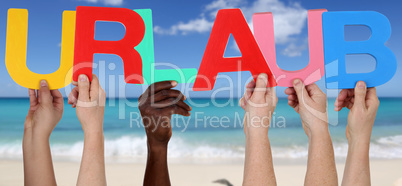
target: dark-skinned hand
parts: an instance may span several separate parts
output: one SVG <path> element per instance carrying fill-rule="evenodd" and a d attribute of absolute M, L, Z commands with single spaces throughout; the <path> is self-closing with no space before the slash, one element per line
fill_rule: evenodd
<path fill-rule="evenodd" d="M 186 98 L 180 91 L 171 89 L 177 85 L 177 82 L 173 81 L 165 81 L 152 84 L 148 88 L 139 98 L 139 108 L 147 136 L 148 153 L 146 170 L 144 178 L 144 186 L 152 186 L 156 185 L 161 186 L 170 186 L 170 181 L 167 162 L 167 149 L 168 143 L 172 135 L 171 124 L 171 116 L 174 114 L 178 114 L 184 116 L 190 116 L 191 107 L 184 102 Z"/>
<path fill-rule="evenodd" d="M 148 139 L 149 143 L 154 144 L 167 144 L 170 139 L 172 134 L 170 121 L 173 114 L 178 114 L 184 116 L 190 116 L 191 107 L 184 102 L 186 98 L 180 91 L 172 89 L 178 84 L 174 81 L 164 81 L 162 82 L 158 82 L 151 85 L 148 88 L 139 98 L 139 107 Z"/>

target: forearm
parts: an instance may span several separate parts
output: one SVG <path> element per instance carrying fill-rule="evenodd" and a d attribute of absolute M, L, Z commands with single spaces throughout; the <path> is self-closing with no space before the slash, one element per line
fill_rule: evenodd
<path fill-rule="evenodd" d="M 104 152 L 104 140 L 103 131 L 97 131 L 99 132 L 86 133 L 84 139 L 84 147 L 81 165 L 78 178 L 77 185 L 94 185 L 99 186 L 106 185 L 105 167 Z"/>
<path fill-rule="evenodd" d="M 272 157 L 271 148 L 268 136 L 266 132 L 261 134 L 253 136 L 251 135 L 246 135 L 246 145 L 245 160 L 243 185 L 247 186 L 248 185 L 276 185 L 276 180 L 273 165 Z"/>
<path fill-rule="evenodd" d="M 49 137 L 39 134 L 34 134 L 32 128 L 28 128 L 24 130 L 23 143 L 23 150 L 24 172 L 24 184 L 27 186 L 51 186 L 56 185 L 56 181 L 53 168 L 51 153 L 49 142 Z"/>
<path fill-rule="evenodd" d="M 344 176 L 343 178 L 342 185 L 348 186 L 349 185 L 362 185 L 366 186 L 367 185 L 371 185 L 370 177 L 369 156 L 369 151 L 370 141 L 368 140 L 365 140 L 361 141 L 354 141 L 349 143 L 349 146 L 347 158 L 344 172 Z"/>
<path fill-rule="evenodd" d="M 171 186 L 170 181 L 168 169 L 167 158 L 167 154 L 168 148 L 167 144 L 165 145 L 150 145 L 148 142 L 148 155 L 145 175 L 144 178 L 144 186 L 152 186 L 156 185 L 161 186 Z"/>
<path fill-rule="evenodd" d="M 336 169 L 333 146 L 331 138 L 327 126 L 311 133 L 309 140 L 308 160 L 307 171 L 305 181 L 305 185 L 338 185 L 337 173 Z"/>

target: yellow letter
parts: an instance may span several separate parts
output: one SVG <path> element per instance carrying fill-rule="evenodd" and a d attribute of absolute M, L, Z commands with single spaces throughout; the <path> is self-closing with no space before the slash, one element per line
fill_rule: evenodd
<path fill-rule="evenodd" d="M 49 89 L 59 89 L 69 85 L 72 81 L 72 72 L 74 53 L 75 29 L 75 23 L 76 15 L 75 11 L 63 11 L 62 35 L 60 68 L 57 71 L 50 74 L 38 74 L 30 71 L 26 65 L 28 21 L 28 10 L 24 9 L 9 9 L 8 12 L 7 29 L 6 48 L 5 61 L 8 72 L 14 81 L 21 86 L 32 89 L 39 89 L 40 80 L 45 79 L 49 84 Z"/>

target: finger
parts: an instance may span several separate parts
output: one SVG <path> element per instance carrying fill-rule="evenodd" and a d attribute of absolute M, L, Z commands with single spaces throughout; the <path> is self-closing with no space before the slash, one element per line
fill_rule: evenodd
<path fill-rule="evenodd" d="M 288 105 L 292 107 L 293 108 L 295 108 L 297 104 L 296 101 L 289 100 L 288 103 Z"/>
<path fill-rule="evenodd" d="M 90 84 L 87 76 L 83 74 L 82 73 L 79 77 L 78 85 L 79 89 L 78 100 L 82 102 L 88 102 L 90 101 L 89 92 L 90 88 Z"/>
<path fill-rule="evenodd" d="M 296 101 L 297 100 L 297 96 L 295 95 L 289 95 L 288 98 L 289 101 Z"/>
<path fill-rule="evenodd" d="M 262 73 L 258 76 L 256 84 L 254 91 L 252 95 L 253 98 L 260 98 L 264 97 L 266 93 L 266 89 L 268 81 L 267 76 L 265 73 Z"/>
<path fill-rule="evenodd" d="M 30 106 L 35 106 L 38 102 L 36 95 L 36 91 L 33 89 L 29 89 Z"/>
<path fill-rule="evenodd" d="M 79 91 L 78 92 L 79 88 L 78 87 L 74 87 L 70 93 L 68 97 L 68 104 L 75 105 L 77 104 L 78 97 Z"/>
<path fill-rule="evenodd" d="M 93 75 L 92 82 L 91 80 L 90 86 L 90 90 L 89 94 L 91 102 L 92 101 L 97 101 L 99 97 L 100 92 L 101 88 L 100 90 L 99 80 L 96 75 Z"/>
<path fill-rule="evenodd" d="M 288 95 L 296 94 L 296 92 L 293 87 L 288 87 L 290 88 L 285 89 L 285 94 Z"/>
<path fill-rule="evenodd" d="M 375 106 L 373 107 L 378 107 L 380 103 L 380 102 L 377 96 L 376 89 L 375 87 L 371 88 L 368 88 L 367 90 L 367 94 L 366 99 L 367 107 L 369 108 Z"/>
<path fill-rule="evenodd" d="M 244 110 L 245 108 L 245 101 L 244 97 L 239 100 L 239 104 Z"/>
<path fill-rule="evenodd" d="M 303 83 L 300 79 L 296 79 L 293 81 L 294 89 L 295 89 L 298 100 L 299 103 L 303 103 L 310 102 L 311 100 L 311 98 L 310 98 L 308 93 Z"/>
<path fill-rule="evenodd" d="M 48 84 L 45 79 L 40 82 L 40 87 L 38 92 L 39 92 L 38 96 L 39 98 L 39 103 L 42 104 L 48 105 L 52 104 L 53 101 L 51 95 Z"/>
<path fill-rule="evenodd" d="M 307 90 L 310 96 L 318 95 L 323 94 L 325 93 L 314 83 L 306 86 L 306 90 Z"/>
<path fill-rule="evenodd" d="M 254 88 L 256 84 L 253 78 L 246 86 L 246 88 Z"/>
<path fill-rule="evenodd" d="M 341 107 L 346 98 L 347 98 L 348 94 L 347 92 L 349 91 L 347 89 L 343 89 L 339 94 L 335 102 L 335 106 L 337 107 L 337 106 Z"/>
<path fill-rule="evenodd" d="M 267 96 L 271 99 L 276 97 L 276 92 L 274 87 L 269 87 L 269 82 L 267 78 L 266 94 L 266 96 Z"/>
<path fill-rule="evenodd" d="M 275 105 L 277 104 L 278 100 L 275 89 L 274 87 L 267 87 L 266 94 L 266 100 Z"/>
<path fill-rule="evenodd" d="M 62 106 L 64 105 L 64 100 L 62 95 L 60 91 L 58 90 L 52 90 L 50 91 L 53 98 L 53 103 L 57 105 Z"/>
<path fill-rule="evenodd" d="M 365 82 L 361 81 L 360 81 L 356 84 L 355 88 L 354 105 L 356 105 L 360 106 L 364 108 L 366 108 L 366 102 L 365 104 L 366 96 L 366 86 Z"/>
<path fill-rule="evenodd" d="M 150 97 L 151 98 L 151 102 L 158 102 L 164 100 L 168 98 L 177 98 L 179 100 L 184 100 L 187 98 L 182 94 L 183 93 L 178 90 L 168 89 L 170 90 L 162 90 Z"/>
<path fill-rule="evenodd" d="M 164 108 L 162 112 L 169 114 L 178 114 L 184 116 L 189 116 L 192 114 L 187 110 L 186 110 L 183 108 L 177 105 L 174 105 L 170 106 L 166 108 Z"/>
<path fill-rule="evenodd" d="M 253 78 L 246 86 L 245 96 L 245 100 L 249 100 L 249 99 L 252 95 L 255 88 L 256 84 Z"/>
<path fill-rule="evenodd" d="M 189 111 L 193 110 L 192 109 L 190 106 L 183 101 L 182 100 L 178 100 L 174 98 L 169 98 L 164 100 L 151 105 L 151 106 L 155 108 L 160 108 L 158 109 L 168 107 L 173 105 L 177 105 Z"/>
<path fill-rule="evenodd" d="M 161 81 L 163 82 L 158 82 L 153 84 L 149 86 L 145 92 L 148 95 L 152 95 L 162 90 L 166 89 L 170 89 L 176 86 L 177 86 L 177 82 L 175 81 Z"/>

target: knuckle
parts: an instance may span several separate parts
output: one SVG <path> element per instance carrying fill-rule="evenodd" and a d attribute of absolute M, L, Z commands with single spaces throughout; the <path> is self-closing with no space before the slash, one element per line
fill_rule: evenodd
<path fill-rule="evenodd" d="M 164 90 L 160 91 L 161 95 L 164 96 L 168 96 L 169 94 L 170 93 L 166 90 Z"/>
<path fill-rule="evenodd" d="M 147 115 L 152 113 L 153 111 L 154 110 L 150 107 L 145 107 L 143 110 L 144 113 L 147 114 Z"/>

